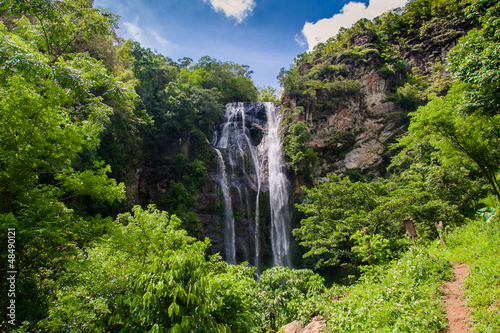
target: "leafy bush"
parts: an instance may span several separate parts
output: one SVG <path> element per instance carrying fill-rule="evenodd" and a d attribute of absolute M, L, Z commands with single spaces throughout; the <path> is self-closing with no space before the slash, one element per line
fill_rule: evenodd
<path fill-rule="evenodd" d="M 448 261 L 440 257 L 432 257 L 422 249 L 413 248 L 399 260 L 386 265 L 374 267 L 372 271 L 363 276 L 358 283 L 348 288 L 335 287 L 329 293 L 338 299 L 325 305 L 323 316 L 327 318 L 328 332 L 441 332 L 447 325 L 445 314 L 441 302 L 441 296 L 440 291 L 443 279 L 451 279 L 451 266 Z"/>
<path fill-rule="evenodd" d="M 324 286 L 323 278 L 311 271 L 306 269 L 292 269 L 285 267 L 274 267 L 265 271 L 260 278 L 260 286 L 263 291 L 260 296 L 260 312 L 263 318 L 263 327 L 269 331 L 274 332 L 284 325 L 297 319 L 300 319 L 305 322 L 311 319 L 314 315 L 318 314 L 318 305 L 324 296 L 325 287 Z"/>
<path fill-rule="evenodd" d="M 398 105 L 406 110 L 415 110 L 422 102 L 424 96 L 420 90 L 414 85 L 406 83 L 403 87 L 398 87 L 395 95 L 394 93 L 394 99 L 397 105 Z"/>
<path fill-rule="evenodd" d="M 364 228 L 369 227 L 370 235 L 375 241 L 379 234 L 380 240 L 385 239 L 389 242 L 389 251 L 384 249 L 384 256 L 389 253 L 398 254 L 405 245 L 405 234 L 402 221 L 412 218 L 420 238 L 429 239 L 437 235 L 434 226 L 435 221 L 444 220 L 451 224 L 457 223 L 460 219 L 455 206 L 430 193 L 426 189 L 427 185 L 418 178 L 367 183 L 350 181 L 348 177 L 341 179 L 337 176 L 332 174 L 326 182 L 318 184 L 317 188 L 308 189 L 304 188 L 305 197 L 302 203 L 296 205 L 299 211 L 303 212 L 305 216 L 301 221 L 301 226 L 293 230 L 295 236 L 308 250 L 304 257 L 314 256 L 317 268 L 323 265 L 332 266 L 346 263 L 354 269 L 364 261 L 364 256 L 352 251 L 353 243 L 351 237 Z"/>
<path fill-rule="evenodd" d="M 314 168 L 317 163 L 318 159 L 317 155 L 308 145 L 311 139 L 307 126 L 307 125 L 302 122 L 297 122 L 290 126 L 290 135 L 285 138 L 284 150 L 286 154 L 291 160 L 290 167 L 297 173 L 303 177 L 309 179 L 313 176 Z"/>

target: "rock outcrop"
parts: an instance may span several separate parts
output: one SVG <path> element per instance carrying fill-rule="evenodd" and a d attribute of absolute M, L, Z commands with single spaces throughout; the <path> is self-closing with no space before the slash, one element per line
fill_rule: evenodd
<path fill-rule="evenodd" d="M 398 37 L 387 35 L 376 27 L 361 21 L 343 36 L 322 45 L 310 54 L 302 55 L 297 58 L 295 67 L 288 72 L 289 78 L 285 78 L 285 90 L 281 104 L 289 124 L 300 121 L 307 124 L 312 138 L 308 144 L 317 154 L 320 161 L 317 171 L 317 180 L 332 172 L 343 175 L 351 169 L 365 175 L 371 173 L 375 176 L 383 176 L 392 154 L 388 146 L 406 133 L 409 123 L 408 113 L 424 103 L 430 86 L 437 85 L 433 92 L 442 93 L 437 82 L 450 75 L 444 69 L 447 53 L 472 26 L 461 13 L 433 19 L 404 37 L 404 42 Z M 416 83 L 409 79 L 410 75 L 421 78 L 426 84 Z"/>
<path fill-rule="evenodd" d="M 299 321 L 295 321 L 282 327 L 279 332 L 286 333 L 318 333 L 322 331 L 325 327 L 324 319 L 322 317 L 316 316 L 318 317 L 313 318 L 311 322 L 306 325 L 305 326 L 301 325 Z"/>

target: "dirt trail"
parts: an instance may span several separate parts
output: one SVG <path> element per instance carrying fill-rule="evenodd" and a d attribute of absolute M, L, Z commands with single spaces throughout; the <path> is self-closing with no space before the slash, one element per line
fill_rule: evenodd
<path fill-rule="evenodd" d="M 454 264 L 454 280 L 444 283 L 443 292 L 447 295 L 443 298 L 443 302 L 446 309 L 449 324 L 448 333 L 464 333 L 468 332 L 470 327 L 468 321 L 469 312 L 465 305 L 463 298 L 463 292 L 461 288 L 469 270 L 469 266 L 465 264 Z"/>

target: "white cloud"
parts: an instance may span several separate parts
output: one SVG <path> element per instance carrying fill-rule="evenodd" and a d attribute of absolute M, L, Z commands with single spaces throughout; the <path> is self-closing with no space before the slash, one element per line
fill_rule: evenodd
<path fill-rule="evenodd" d="M 336 36 L 341 27 L 348 28 L 350 27 L 359 20 L 363 18 L 372 19 L 391 9 L 404 6 L 409 0 L 370 0 L 368 7 L 365 4 L 357 2 L 350 2 L 345 5 L 339 14 L 335 14 L 330 18 L 320 20 L 315 23 L 306 22 L 303 28 L 302 33 L 308 45 L 308 51 L 312 51 L 315 45 L 319 43 L 324 42 L 331 37 Z M 296 36 L 295 40 L 302 46 L 303 39 Z"/>
<path fill-rule="evenodd" d="M 152 29 L 148 28 L 148 30 L 150 33 L 154 38 L 156 42 L 164 47 L 170 46 L 172 43 L 169 41 L 161 37 L 159 33 L 156 31 Z"/>
<path fill-rule="evenodd" d="M 304 47 L 307 43 L 307 41 L 304 35 L 305 34 L 296 34 L 294 37 L 295 41 L 302 47 Z"/>
<path fill-rule="evenodd" d="M 143 44 L 143 39 L 142 30 L 138 25 L 138 20 L 136 20 L 135 23 L 127 22 L 123 22 L 126 28 L 126 34 L 128 34 L 132 40 L 134 40 L 142 44 Z"/>
<path fill-rule="evenodd" d="M 126 32 L 125 30 L 126 37 L 138 42 L 144 47 L 148 47 L 160 51 L 166 52 L 175 46 L 174 44 L 161 36 L 156 30 L 149 28 L 144 29 L 140 27 L 138 18 L 136 18 L 134 23 L 130 22 L 123 22 Z"/>
<path fill-rule="evenodd" d="M 241 23 L 245 18 L 251 14 L 256 4 L 254 0 L 202 0 L 206 3 L 210 3 L 215 11 L 223 11 L 226 17 L 232 17 L 236 19 L 237 23 Z"/>

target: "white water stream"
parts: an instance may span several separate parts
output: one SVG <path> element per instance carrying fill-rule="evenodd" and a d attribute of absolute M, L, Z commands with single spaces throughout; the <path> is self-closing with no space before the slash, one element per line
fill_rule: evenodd
<path fill-rule="evenodd" d="M 290 198 L 290 184 L 286 176 L 285 168 L 282 162 L 282 146 L 279 133 L 280 115 L 277 111 L 274 103 L 268 103 L 266 106 L 268 126 L 267 146 L 268 156 L 269 192 L 271 215 L 271 239 L 274 263 L 275 266 L 291 266 L 290 249 L 290 227 L 291 213 L 289 200 Z"/>
<path fill-rule="evenodd" d="M 226 105 L 224 123 L 214 133 L 212 143 L 215 148 L 219 161 L 220 169 L 218 180 L 224 202 L 224 232 L 225 258 L 228 263 L 235 264 L 237 260 L 237 248 L 243 249 L 254 248 L 253 263 L 258 269 L 261 263 L 261 242 L 260 238 L 261 228 L 259 199 L 261 190 L 268 191 L 270 209 L 271 231 L 271 243 L 273 258 L 273 265 L 282 266 L 291 266 L 290 251 L 290 222 L 291 218 L 290 199 L 290 184 L 286 177 L 285 170 L 282 161 L 282 150 L 279 132 L 280 116 L 275 103 L 231 103 Z M 236 212 L 248 219 L 253 218 L 253 244 L 241 244 L 237 247 L 236 242 L 248 235 L 236 235 L 235 218 Z M 263 127 L 264 137 L 259 143 L 252 143 L 249 126 Z M 255 113 L 265 109 L 265 117 L 268 121 L 259 120 Z M 253 200 L 254 211 L 250 208 L 249 195 Z M 231 189 L 238 194 L 236 199 L 231 197 Z M 248 252 L 238 256 L 243 256 L 247 261 Z M 239 200 L 238 208 L 232 207 Z"/>

